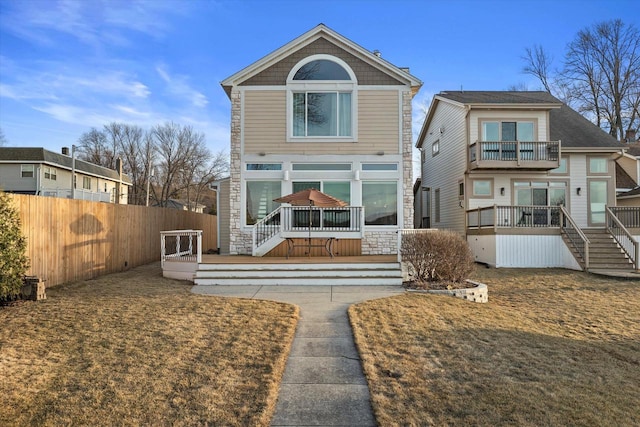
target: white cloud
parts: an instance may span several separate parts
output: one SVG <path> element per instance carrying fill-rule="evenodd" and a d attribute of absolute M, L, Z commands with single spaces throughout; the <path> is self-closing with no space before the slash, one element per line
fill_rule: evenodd
<path fill-rule="evenodd" d="M 54 45 L 57 41 L 56 37 L 61 34 L 70 36 L 85 44 L 98 47 L 103 44 L 119 46 L 130 44 L 125 32 L 142 33 L 157 39 L 163 38 L 169 29 L 168 16 L 185 13 L 190 7 L 189 2 L 157 0 L 131 0 L 121 1 L 115 0 L 89 1 L 67 0 L 31 0 L 29 1 L 3 2 L 2 25 L 6 30 L 19 37 L 34 43 L 44 45 Z"/>
<path fill-rule="evenodd" d="M 158 65 L 156 68 L 157 73 L 166 84 L 167 92 L 175 96 L 186 100 L 194 106 L 202 108 L 206 107 L 209 102 L 206 96 L 200 92 L 192 88 L 188 83 L 188 76 L 178 75 L 171 76 L 164 65 Z"/>

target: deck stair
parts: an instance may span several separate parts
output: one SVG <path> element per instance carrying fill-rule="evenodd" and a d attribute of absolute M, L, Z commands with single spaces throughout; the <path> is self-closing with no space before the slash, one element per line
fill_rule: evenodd
<path fill-rule="evenodd" d="M 393 262 L 354 263 L 350 262 L 304 263 L 266 263 L 228 264 L 200 264 L 194 276 L 194 284 L 199 285 L 402 285 L 402 271 L 399 263 Z"/>
<path fill-rule="evenodd" d="M 590 241 L 589 250 L 589 270 L 633 270 L 633 263 L 626 255 L 613 238 L 605 229 L 581 229 Z"/>

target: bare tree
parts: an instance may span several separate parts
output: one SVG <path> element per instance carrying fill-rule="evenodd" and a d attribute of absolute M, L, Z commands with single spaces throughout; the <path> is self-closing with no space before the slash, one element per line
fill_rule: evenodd
<path fill-rule="evenodd" d="M 107 147 L 106 136 L 103 132 L 91 127 L 91 130 L 82 134 L 78 140 L 80 151 L 78 158 L 85 161 L 105 167 L 109 167 L 111 160 L 116 154 L 108 151 Z"/>
<path fill-rule="evenodd" d="M 525 62 L 524 72 L 536 76 L 547 90 L 580 112 L 601 127 L 608 128 L 609 133 L 619 140 L 624 139 L 628 130 L 637 130 L 640 125 L 640 115 L 637 110 L 640 100 L 640 32 L 632 25 L 627 25 L 618 19 L 599 23 L 580 31 L 567 47 L 562 69 L 553 76 L 550 71 L 551 59 L 539 45 L 526 49 L 526 54 L 522 57 Z"/>
<path fill-rule="evenodd" d="M 123 170 L 128 175 L 132 182 L 132 187 L 129 192 L 129 203 L 141 205 L 146 203 L 146 184 L 149 171 L 151 158 L 150 155 L 153 151 L 147 146 L 151 141 L 145 137 L 145 133 L 142 128 L 134 125 L 120 124 L 113 123 L 110 125 L 115 130 L 114 134 L 117 135 L 118 147 L 118 155 L 123 159 Z"/>
<path fill-rule="evenodd" d="M 525 61 L 525 65 L 523 69 L 523 73 L 531 75 L 538 78 L 547 92 L 551 93 L 552 91 L 549 79 L 550 77 L 550 68 L 553 61 L 552 57 L 539 45 L 535 45 L 532 47 L 527 47 L 525 50 L 525 55 L 521 58 Z"/>
<path fill-rule="evenodd" d="M 2 130 L 2 128 L 0 128 L 0 147 L 1 147 L 7 144 L 7 139 Z"/>

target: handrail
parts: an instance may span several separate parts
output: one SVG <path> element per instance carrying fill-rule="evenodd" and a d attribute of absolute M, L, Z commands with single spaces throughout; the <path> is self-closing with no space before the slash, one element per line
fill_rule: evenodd
<path fill-rule="evenodd" d="M 560 211 L 558 206 L 521 205 L 513 206 L 502 206 L 494 205 L 492 206 L 480 207 L 473 209 L 467 211 L 467 223 L 469 228 L 492 228 L 496 229 L 501 228 L 556 228 L 560 226 Z"/>
<path fill-rule="evenodd" d="M 202 262 L 202 230 L 190 230 L 179 230 L 161 231 L 161 265 L 163 269 L 167 259 L 178 259 L 181 261 L 190 261 L 200 263 Z M 175 238 L 175 250 L 170 250 L 167 244 L 167 237 L 171 238 Z M 193 239 L 194 235 L 196 238 L 195 247 Z"/>
<path fill-rule="evenodd" d="M 607 231 L 611 234 L 616 241 L 632 262 L 635 270 L 639 270 L 640 244 L 627 229 L 608 206 L 605 206 L 606 224 Z"/>
<path fill-rule="evenodd" d="M 558 161 L 559 157 L 560 141 L 476 141 L 469 146 L 469 157 L 471 162 L 480 161 L 514 161 L 518 163 L 523 162 Z"/>
<path fill-rule="evenodd" d="M 617 206 L 613 207 L 608 207 L 611 211 L 620 222 L 627 228 L 640 228 L 640 207 L 634 206 Z"/>
<path fill-rule="evenodd" d="M 588 271 L 589 265 L 589 249 L 590 241 L 584 233 L 578 226 L 563 205 L 560 205 L 560 209 L 562 216 L 560 223 L 561 230 L 568 238 L 574 246 L 583 260 L 584 264 L 584 269 Z M 576 234 L 580 239 L 574 238 Z"/>
<path fill-rule="evenodd" d="M 288 234 L 308 233 L 309 237 L 320 232 L 336 234 L 338 237 L 340 233 L 362 233 L 364 224 L 364 208 L 359 206 L 332 207 L 280 206 L 255 224 L 252 230 L 254 251 L 272 238 L 287 232 L 292 232 Z"/>

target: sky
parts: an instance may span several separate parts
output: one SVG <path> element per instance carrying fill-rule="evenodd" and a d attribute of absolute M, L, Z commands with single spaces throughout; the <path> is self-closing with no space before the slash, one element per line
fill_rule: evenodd
<path fill-rule="evenodd" d="M 445 90 L 505 90 L 510 86 L 523 84 L 531 90 L 541 88 L 535 78 L 522 73 L 524 50 L 536 44 L 545 47 L 558 67 L 567 46 L 580 30 L 602 21 L 619 18 L 640 28 L 640 0 L 423 0 L 221 1 L 201 0 L 0 0 L 0 127 L 10 147 L 43 147 L 58 153 L 63 146 L 70 147 L 85 132 L 116 121 L 148 128 L 171 121 L 204 133 L 211 152 L 229 151 L 230 129 L 230 102 L 219 82 L 322 23 L 368 50 L 379 50 L 385 60 L 405 68 L 425 83 L 414 100 L 414 132 L 420 130 L 424 109 L 436 93 Z"/>

